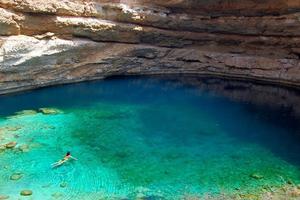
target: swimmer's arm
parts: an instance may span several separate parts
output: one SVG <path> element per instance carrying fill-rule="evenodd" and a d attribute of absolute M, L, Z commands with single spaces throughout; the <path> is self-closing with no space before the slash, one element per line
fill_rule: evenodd
<path fill-rule="evenodd" d="M 79 160 L 78 159 L 72 156 L 69 157 L 73 159 L 75 160 Z"/>

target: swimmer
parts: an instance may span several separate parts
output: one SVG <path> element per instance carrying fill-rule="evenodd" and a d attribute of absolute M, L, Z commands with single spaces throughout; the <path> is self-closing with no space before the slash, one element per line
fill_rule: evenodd
<path fill-rule="evenodd" d="M 71 159 L 78 160 L 78 159 L 72 156 L 71 156 L 70 152 L 67 152 L 63 159 L 60 160 L 52 164 L 52 168 L 57 167 L 62 165 Z"/>

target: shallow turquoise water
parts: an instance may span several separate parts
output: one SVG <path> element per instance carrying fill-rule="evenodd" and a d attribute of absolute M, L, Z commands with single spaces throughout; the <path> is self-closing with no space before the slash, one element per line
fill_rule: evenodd
<path fill-rule="evenodd" d="M 198 86 L 192 86 L 181 81 L 156 78 L 121 78 L 49 88 L 13 95 L 0 97 L 0 145 L 15 140 L 18 145 L 13 149 L 0 152 L 0 194 L 8 195 L 13 199 L 29 199 L 18 195 L 22 189 L 29 189 L 33 191 L 32 199 L 134 199 L 141 196 L 150 199 L 181 199 L 185 196 L 198 196 L 242 193 L 259 193 L 265 188 L 279 187 L 289 181 L 300 183 L 300 122 L 298 114 L 289 112 L 291 108 L 297 110 L 297 105 L 287 105 L 288 109 L 269 105 L 268 107 L 252 103 L 246 99 L 238 100 L 224 96 L 216 91 L 202 88 L 211 84 L 206 79 Z M 79 159 L 52 170 L 50 165 L 62 157 L 66 151 L 71 151 L 73 156 Z M 23 110 L 37 110 L 43 107 L 54 107 L 60 109 L 60 113 L 47 115 L 40 112 L 28 114 L 14 114 Z M 18 180 L 10 180 L 10 176 L 15 173 L 22 173 L 22 178 Z M 234 97 L 237 88 L 229 88 L 227 93 Z M 24 152 L 20 150 L 25 144 L 29 149 Z M 252 178 L 254 174 L 261 178 Z M 268 97 L 264 103 L 268 104 Z"/>

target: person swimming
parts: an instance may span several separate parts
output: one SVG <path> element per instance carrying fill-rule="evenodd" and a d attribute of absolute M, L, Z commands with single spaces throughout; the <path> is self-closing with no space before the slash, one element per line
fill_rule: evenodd
<path fill-rule="evenodd" d="M 78 160 L 78 159 L 70 155 L 72 154 L 68 151 L 64 157 L 64 158 L 52 164 L 52 168 L 57 167 L 62 165 L 71 159 Z"/>

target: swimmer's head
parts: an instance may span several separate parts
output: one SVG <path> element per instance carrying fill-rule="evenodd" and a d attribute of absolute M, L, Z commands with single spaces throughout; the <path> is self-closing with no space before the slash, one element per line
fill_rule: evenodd
<path fill-rule="evenodd" d="M 66 156 L 70 156 L 70 152 L 68 151 L 66 154 Z"/>

